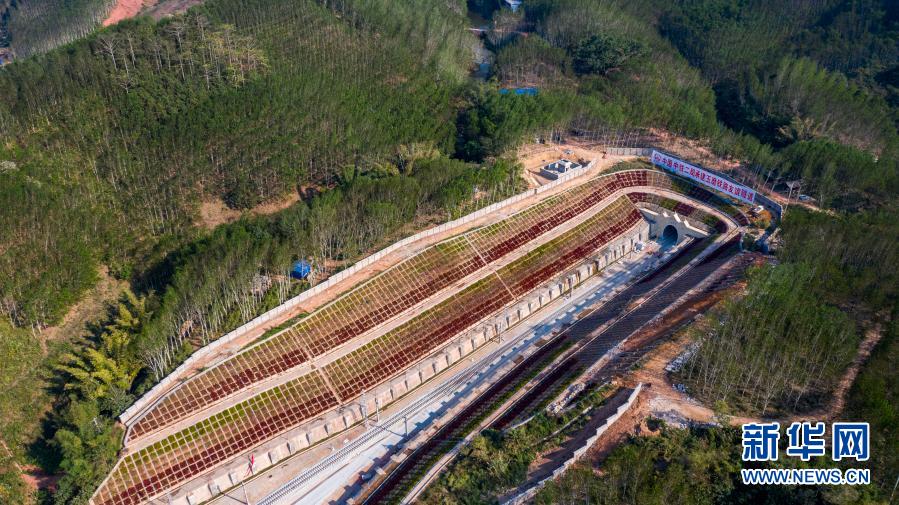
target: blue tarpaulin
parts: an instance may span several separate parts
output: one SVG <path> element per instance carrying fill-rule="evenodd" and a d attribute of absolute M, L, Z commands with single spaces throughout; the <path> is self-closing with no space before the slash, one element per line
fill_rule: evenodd
<path fill-rule="evenodd" d="M 500 94 L 506 94 L 513 93 L 517 95 L 529 95 L 534 96 L 538 94 L 538 88 L 534 87 L 524 87 L 520 88 L 504 88 L 499 90 Z"/>
<path fill-rule="evenodd" d="M 310 264 L 304 260 L 300 260 L 294 263 L 290 274 L 293 278 L 301 280 L 305 279 L 311 272 L 312 268 Z"/>

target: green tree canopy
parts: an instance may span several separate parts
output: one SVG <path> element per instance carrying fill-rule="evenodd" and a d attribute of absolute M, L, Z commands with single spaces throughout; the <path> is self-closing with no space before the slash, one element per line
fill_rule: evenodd
<path fill-rule="evenodd" d="M 646 49 L 644 45 L 638 41 L 606 34 L 597 34 L 583 40 L 573 49 L 573 57 L 574 67 L 580 74 L 606 74 L 614 70 L 620 69 L 627 62 L 645 53 Z"/>

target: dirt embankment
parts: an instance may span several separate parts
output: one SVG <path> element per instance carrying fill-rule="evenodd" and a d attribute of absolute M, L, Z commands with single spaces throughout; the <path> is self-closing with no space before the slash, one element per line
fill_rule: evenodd
<path fill-rule="evenodd" d="M 156 0 L 117 0 L 106 19 L 102 23 L 103 27 L 112 25 L 126 19 L 132 18 L 140 13 L 143 8 L 156 4 Z"/>
<path fill-rule="evenodd" d="M 683 425 L 692 422 L 707 423 L 716 421 L 714 411 L 673 387 L 666 370 L 667 365 L 680 355 L 692 342 L 689 332 L 680 331 L 671 339 L 661 343 L 645 356 L 640 367 L 623 378 L 623 382 L 629 385 L 642 382 L 646 387 L 642 396 L 646 400 L 639 404 L 637 408 L 631 409 L 631 413 L 635 418 L 636 434 L 639 434 L 643 418 L 651 416 L 676 425 Z M 648 345 L 652 345 L 667 328 L 676 327 L 689 323 L 695 316 L 706 312 L 723 301 L 741 295 L 746 283 L 742 281 L 727 289 L 711 293 L 703 297 L 691 300 L 688 304 L 669 314 L 656 324 L 638 332 L 629 339 L 627 349 L 634 349 Z M 753 420 L 745 417 L 735 417 L 730 420 L 733 426 Z"/>
<path fill-rule="evenodd" d="M 102 26 L 109 26 L 141 14 L 148 15 L 157 20 L 187 11 L 190 8 L 203 2 L 202 0 L 116 0 L 114 5 L 106 19 L 102 22 Z"/>
<path fill-rule="evenodd" d="M 575 143 L 571 142 L 563 144 L 525 144 L 518 149 L 516 157 L 523 170 L 522 176 L 528 184 L 528 188 L 534 188 L 552 182 L 540 174 L 540 170 L 544 165 L 563 159 L 567 159 L 585 165 L 593 161 L 599 173 L 619 162 L 635 158 L 630 156 L 617 156 L 605 155 L 603 148 L 594 145 Z"/>
<path fill-rule="evenodd" d="M 867 330 L 863 339 L 852 362 L 844 373 L 833 394 L 831 402 L 824 408 L 802 416 L 795 416 L 794 420 L 814 419 L 825 420 L 833 420 L 840 414 L 845 406 L 849 391 L 862 367 L 883 335 L 881 326 L 877 325 Z"/>

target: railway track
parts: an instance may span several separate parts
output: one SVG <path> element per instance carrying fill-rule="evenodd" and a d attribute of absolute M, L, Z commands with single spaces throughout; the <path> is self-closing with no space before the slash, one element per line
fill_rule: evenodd
<path fill-rule="evenodd" d="M 411 452 L 364 500 L 364 504 L 376 504 L 399 503 L 405 495 L 434 462 L 460 442 L 470 432 L 474 425 L 495 409 L 501 402 L 554 359 L 557 354 L 564 350 L 568 341 L 560 334 L 520 363 L 511 371 L 491 386 L 441 428 L 423 444 Z"/>
<path fill-rule="evenodd" d="M 636 301 L 648 296 L 650 292 L 665 283 L 691 259 L 701 252 L 708 243 L 701 241 L 696 241 L 683 248 L 662 267 L 650 273 L 580 320 L 565 331 L 563 335 L 582 347 L 557 367 L 566 371 L 579 371 L 592 365 L 610 349 L 646 322 L 642 317 L 638 322 L 628 318 L 638 309 L 632 310 L 607 329 L 597 332 L 597 328 L 628 310 Z M 493 422 L 490 428 L 501 430 L 517 424 L 522 418 L 539 409 L 554 397 L 556 393 L 574 378 L 572 373 L 550 373 Z"/>
<path fill-rule="evenodd" d="M 565 330 L 480 395 L 424 443 L 405 457 L 364 499 L 364 504 L 381 504 L 400 503 L 408 492 L 436 461 L 464 439 L 477 423 L 495 409 L 513 392 L 544 368 L 560 352 L 570 345 L 578 345 L 578 349 L 556 366 L 491 424 L 490 428 L 501 429 L 510 426 L 523 415 L 532 412 L 585 368 L 592 365 L 616 345 L 648 322 L 660 312 L 696 286 L 739 252 L 739 236 L 735 236 L 689 270 L 675 277 L 677 272 L 709 244 L 705 241 L 695 241 L 680 251 L 661 268 L 647 275 Z M 631 367 L 645 352 L 626 353 L 608 364 L 609 373 L 618 373 Z M 610 326 L 601 328 L 607 321 L 617 318 Z M 605 377 L 605 367 L 599 377 Z"/>
<path fill-rule="evenodd" d="M 637 350 L 625 351 L 621 353 L 613 359 L 600 371 L 595 380 L 599 382 L 610 380 L 627 372 L 642 358 L 681 329 L 693 321 L 695 317 L 688 317 L 675 324 L 669 325 L 655 335 L 653 341 Z M 692 302 L 709 294 L 729 288 L 741 278 L 752 261 L 750 257 L 744 256 L 745 260 L 740 261 L 735 265 L 724 275 L 710 283 L 703 291 L 682 304 L 689 307 Z"/>

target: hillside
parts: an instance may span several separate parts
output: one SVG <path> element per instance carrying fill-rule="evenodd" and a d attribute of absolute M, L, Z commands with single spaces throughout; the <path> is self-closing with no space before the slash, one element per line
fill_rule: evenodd
<path fill-rule="evenodd" d="M 96 29 L 105 18 L 115 2 L 111 0 L 9 0 L 0 5 L 0 30 L 4 35 L 0 41 L 0 47 L 7 47 L 18 58 L 23 58 L 48 51 L 87 35 Z"/>
<path fill-rule="evenodd" d="M 463 21 L 457 13 L 418 8 L 407 24 L 383 27 L 378 23 L 401 14 L 396 7 L 355 9 L 348 3 L 346 12 L 331 11 L 312 2 L 256 4 L 251 18 L 228 2 L 209 2 L 202 10 L 156 24 L 145 20 L 123 23 L 62 50 L 10 65 L 0 76 L 1 93 L 12 98 L 0 112 L 0 124 L 7 142 L 0 153 L 6 174 L 0 183 L 0 201 L 9 211 L 3 216 L 10 252 L 2 266 L 3 287 L 8 310 L 19 323 L 53 324 L 92 282 L 97 263 L 104 262 L 121 276 L 133 268 L 134 258 L 145 258 L 163 237 L 176 243 L 192 236 L 195 209 L 202 197 L 219 196 L 234 208 L 245 209 L 310 184 L 333 184 L 346 166 L 364 171 L 395 156 L 398 146 L 428 143 L 445 152 L 453 137 L 450 101 L 465 64 Z M 424 36 L 414 26 L 431 27 Z"/>

